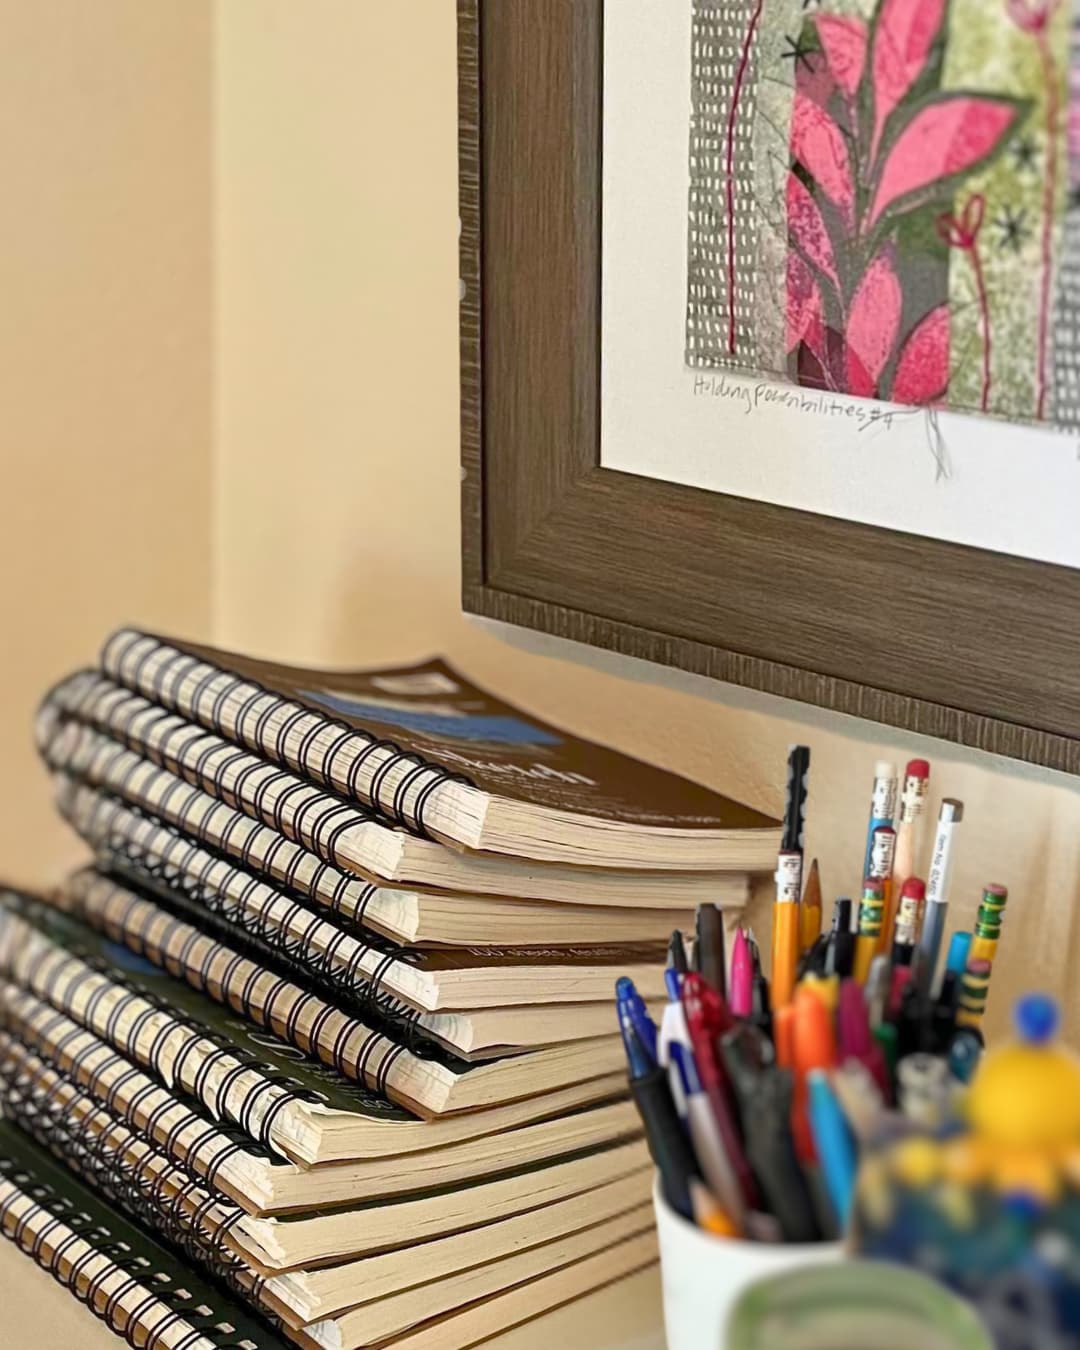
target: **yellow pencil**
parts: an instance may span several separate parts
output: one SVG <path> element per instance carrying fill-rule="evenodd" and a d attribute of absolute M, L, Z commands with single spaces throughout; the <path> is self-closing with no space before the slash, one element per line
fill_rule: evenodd
<path fill-rule="evenodd" d="M 800 949 L 803 954 L 810 948 L 820 935 L 822 922 L 822 896 L 818 860 L 813 859 L 801 901 L 800 920 Z"/>

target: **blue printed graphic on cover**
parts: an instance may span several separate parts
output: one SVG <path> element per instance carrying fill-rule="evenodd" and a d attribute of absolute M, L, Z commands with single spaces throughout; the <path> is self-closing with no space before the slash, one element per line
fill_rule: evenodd
<path fill-rule="evenodd" d="M 435 738 L 503 745 L 558 745 L 562 740 L 548 729 L 538 727 L 517 716 L 464 713 L 450 705 L 405 706 L 387 701 L 371 701 L 335 691 L 303 689 L 299 691 L 301 697 L 336 712 L 361 720 L 376 721 Z"/>

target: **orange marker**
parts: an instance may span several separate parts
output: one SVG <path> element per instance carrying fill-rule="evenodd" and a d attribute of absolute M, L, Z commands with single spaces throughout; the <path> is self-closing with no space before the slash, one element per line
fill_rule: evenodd
<path fill-rule="evenodd" d="M 793 1057 L 794 1083 L 792 1110 L 792 1130 L 797 1153 L 802 1162 L 816 1162 L 816 1154 L 807 1113 L 807 1074 L 814 1069 L 830 1070 L 837 1064 L 837 1051 L 833 1017 L 813 991 L 799 989 L 794 998 Z"/>
<path fill-rule="evenodd" d="M 803 954 L 810 948 L 820 935 L 822 920 L 822 895 L 820 882 L 818 860 L 813 859 L 801 902 L 800 919 L 800 949 Z"/>

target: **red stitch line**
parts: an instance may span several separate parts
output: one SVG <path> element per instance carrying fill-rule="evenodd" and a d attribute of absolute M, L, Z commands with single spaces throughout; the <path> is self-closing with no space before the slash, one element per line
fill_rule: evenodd
<path fill-rule="evenodd" d="M 1054 214 L 1057 197 L 1058 159 L 1058 138 L 1060 110 L 1056 67 L 1046 32 L 1042 29 L 1036 36 L 1048 92 L 1046 121 L 1048 144 L 1048 161 L 1043 203 L 1043 220 L 1041 250 L 1040 308 L 1039 312 L 1037 390 L 1036 419 L 1044 420 L 1047 391 L 1047 365 L 1052 273 L 1052 255 Z"/>
<path fill-rule="evenodd" d="M 734 175 L 734 138 L 740 100 L 756 32 L 764 8 L 764 0 L 757 0 L 743 43 L 739 65 L 736 74 L 726 130 L 726 196 L 728 243 L 727 269 L 729 322 L 728 329 L 728 349 L 730 355 L 735 355 L 736 346 L 735 285 L 735 229 L 734 216 L 735 198 Z"/>

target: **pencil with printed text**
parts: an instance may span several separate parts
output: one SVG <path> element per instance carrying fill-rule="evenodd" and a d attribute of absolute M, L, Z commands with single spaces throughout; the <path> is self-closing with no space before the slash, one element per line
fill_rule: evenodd
<path fill-rule="evenodd" d="M 870 960 L 883 951 L 884 931 L 887 916 L 892 908 L 892 889 L 897 831 L 891 826 L 880 826 L 874 831 L 868 876 L 881 884 L 881 909 L 876 915 L 874 947 L 865 963 L 865 969 L 868 973 Z M 864 929 L 860 923 L 860 934 Z"/>
<path fill-rule="evenodd" d="M 853 976 L 859 985 L 864 985 L 869 975 L 871 965 L 877 952 L 885 905 L 885 882 L 880 878 L 871 876 L 865 879 L 859 910 L 858 931 L 856 942 Z"/>
<path fill-rule="evenodd" d="M 810 749 L 797 744 L 789 751 L 786 798 L 781 845 L 775 877 L 776 899 L 773 907 L 771 992 L 773 1009 L 786 1006 L 794 991 L 800 943 L 800 904 L 803 864 L 803 843 Z"/>
<path fill-rule="evenodd" d="M 822 918 L 822 895 L 818 861 L 816 857 L 812 862 L 801 901 L 800 918 L 800 951 L 802 955 L 809 950 L 821 934 Z"/>
<path fill-rule="evenodd" d="M 964 811 L 963 803 L 955 799 L 945 798 L 941 803 L 927 879 L 925 908 L 919 942 L 917 975 L 921 989 L 930 993 L 935 987 L 935 976 L 945 929 L 948 904 L 948 894 L 953 861 L 953 847 L 956 827 L 962 822 Z"/>
<path fill-rule="evenodd" d="M 898 782 L 896 765 L 888 761 L 878 761 L 875 766 L 875 772 L 862 873 L 863 877 L 871 875 L 871 856 L 875 830 L 884 826 L 894 827 L 897 807 Z"/>
<path fill-rule="evenodd" d="M 899 896 L 905 881 L 918 874 L 930 774 L 930 763 L 924 759 L 912 759 L 906 766 L 904 781 L 899 801 L 896 823 L 896 840 L 891 883 L 887 894 L 881 941 L 879 945 L 879 952 L 887 953 L 891 944 Z"/>

